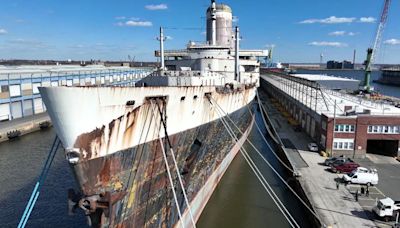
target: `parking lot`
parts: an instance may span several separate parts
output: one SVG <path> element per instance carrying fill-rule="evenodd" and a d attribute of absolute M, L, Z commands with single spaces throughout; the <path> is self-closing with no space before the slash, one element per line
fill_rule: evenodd
<path fill-rule="evenodd" d="M 358 201 L 365 211 L 367 216 L 372 220 L 380 227 L 390 227 L 394 222 L 387 223 L 380 220 L 376 218 L 376 215 L 372 211 L 373 206 L 375 206 L 377 199 L 381 199 L 386 197 L 390 197 L 394 200 L 400 200 L 400 163 L 393 158 L 379 155 L 368 154 L 365 159 L 356 159 L 355 162 L 359 163 L 363 167 L 370 168 L 374 168 L 378 169 L 379 181 L 378 185 L 369 188 L 369 196 L 363 195 L 359 195 Z M 361 185 L 348 185 L 347 188 L 349 192 L 355 195 L 356 191 L 361 192 Z"/>

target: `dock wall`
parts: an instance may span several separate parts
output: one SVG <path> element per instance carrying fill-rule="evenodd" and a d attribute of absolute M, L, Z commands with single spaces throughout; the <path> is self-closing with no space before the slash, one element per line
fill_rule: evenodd
<path fill-rule="evenodd" d="M 301 176 L 301 174 L 296 166 L 295 162 L 291 158 L 288 153 L 277 131 L 276 130 L 272 121 L 264 110 L 264 109 L 259 110 L 262 112 L 265 118 L 264 119 L 268 135 L 271 139 L 271 142 L 273 142 L 272 146 L 278 157 L 289 167 L 295 172 L 292 173 L 286 169 L 287 174 L 292 177 L 285 181 L 293 188 L 303 201 L 307 203 L 308 207 L 312 208 L 315 212 L 314 206 L 311 203 L 300 182 L 297 178 Z M 322 227 L 321 221 L 315 217 L 312 213 L 307 211 L 307 215 L 311 221 L 315 222 L 308 227 Z M 261 80 L 261 89 L 266 92 L 269 90 L 269 87 L 264 87 L 266 86 L 265 82 L 263 85 L 263 80 Z M 261 106 L 264 104 L 260 104 Z M 261 102 L 261 100 L 258 101 Z"/>

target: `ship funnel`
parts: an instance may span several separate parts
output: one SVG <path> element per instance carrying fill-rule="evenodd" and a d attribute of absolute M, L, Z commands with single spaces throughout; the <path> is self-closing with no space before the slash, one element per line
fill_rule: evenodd
<path fill-rule="evenodd" d="M 225 46 L 229 47 L 233 47 L 234 42 L 232 42 L 233 33 L 232 26 L 232 12 L 231 8 L 227 5 L 223 4 L 217 4 L 215 0 L 211 0 L 211 6 L 207 10 L 207 40 L 208 44 L 213 45 Z"/>

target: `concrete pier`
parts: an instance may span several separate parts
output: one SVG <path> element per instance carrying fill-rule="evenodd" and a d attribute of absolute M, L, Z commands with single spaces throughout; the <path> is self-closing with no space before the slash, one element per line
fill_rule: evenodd
<path fill-rule="evenodd" d="M 10 132 L 15 131 L 20 131 L 20 136 L 30 133 L 34 131 L 40 130 L 40 124 L 45 122 L 47 121 L 51 124 L 50 119 L 46 111 L 45 113 L 41 113 L 39 114 L 13 120 L 4 122 L 0 122 L 0 142 L 6 141 L 10 139 L 8 138 L 7 134 Z"/>
<path fill-rule="evenodd" d="M 359 159 L 356 161 L 366 168 L 375 167 L 379 169 L 380 182 L 378 186 L 374 186 L 370 188 L 370 196 L 360 195 L 357 202 L 355 198 L 355 193 L 360 191 L 361 186 L 357 185 L 352 185 L 344 186 L 342 183 L 337 190 L 336 182 L 342 178 L 342 174 L 332 173 L 323 163 L 325 159 L 317 153 L 308 151 L 307 144 L 313 141 L 306 132 L 298 130 L 290 121 L 290 117 L 283 115 L 270 99 L 266 93 L 260 90 L 260 95 L 263 105 L 267 111 L 273 125 L 286 148 L 287 154 L 302 175 L 296 179 L 298 179 L 314 210 L 318 215 L 323 226 L 330 227 L 390 227 L 391 223 L 386 223 L 377 219 L 373 213 L 372 208 L 375 204 L 376 200 L 388 196 L 396 200 L 400 197 L 400 194 L 395 186 L 400 186 L 400 179 L 392 177 L 400 171 L 400 163 L 389 157 L 385 157 L 378 155 L 367 155 L 367 159 Z"/>
<path fill-rule="evenodd" d="M 307 144 L 313 140 L 302 132 L 295 132 L 293 128 L 288 122 L 274 106 L 272 106 L 265 93 L 259 93 L 262 98 L 264 107 L 268 110 L 270 117 L 275 124 L 275 128 L 287 148 L 291 153 L 288 154 L 296 164 L 302 175 L 298 179 L 302 187 L 314 209 L 320 217 L 321 224 L 332 227 L 362 227 L 364 226 L 375 227 L 374 223 L 368 219 L 367 215 L 363 212 L 363 208 L 355 201 L 353 195 L 343 186 L 337 190 L 334 179 L 338 177 L 336 174 L 325 171 L 326 167 L 319 165 L 319 163 L 323 163 L 324 159 L 317 153 L 307 151 Z"/>

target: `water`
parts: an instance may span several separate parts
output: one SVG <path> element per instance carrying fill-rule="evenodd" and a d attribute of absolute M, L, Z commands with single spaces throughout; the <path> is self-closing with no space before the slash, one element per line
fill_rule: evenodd
<path fill-rule="evenodd" d="M 351 78 L 359 80 L 363 83 L 364 77 L 364 71 L 362 70 L 297 70 L 296 74 L 297 73 L 302 74 L 324 74 L 336 76 L 345 77 Z M 385 95 L 391 96 L 398 97 L 400 98 L 400 87 L 385 85 L 379 84 L 372 81 L 380 78 L 382 73 L 381 71 L 373 71 L 371 74 L 371 83 L 375 90 Z"/>
<path fill-rule="evenodd" d="M 55 136 L 54 130 L 50 129 L 49 130 L 32 133 L 19 138 L 15 141 L 9 141 L 0 143 L 0 227 L 16 227 L 28 201 L 34 186 L 44 164 Z M 85 217 L 80 213 L 73 217 L 68 217 L 67 196 L 67 189 L 75 187 L 72 175 L 63 155 L 63 151 L 59 150 L 57 153 L 46 181 L 43 186 L 39 198 L 28 222 L 26 227 L 86 227 Z"/>
<path fill-rule="evenodd" d="M 290 227 L 290 226 L 251 170 L 241 154 L 239 153 L 229 167 L 205 208 L 198 222 L 198 228 L 211 228 L 230 227 L 234 228 L 249 227 Z M 301 227 L 312 227 L 312 221 L 308 218 L 307 210 L 265 163 L 261 159 L 250 145 L 247 142 L 244 147 L 253 159 L 268 182 L 294 218 Z M 249 139 L 272 165 L 283 177 L 285 180 L 290 182 L 290 177 L 283 166 L 281 165 L 263 140 L 255 126 L 249 136 Z M 262 127 L 262 121 L 259 113 L 257 113 L 256 118 L 258 124 Z"/>

